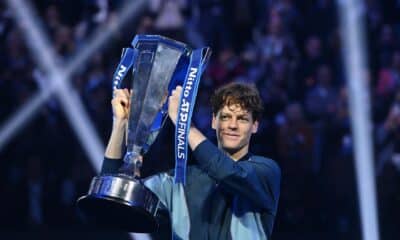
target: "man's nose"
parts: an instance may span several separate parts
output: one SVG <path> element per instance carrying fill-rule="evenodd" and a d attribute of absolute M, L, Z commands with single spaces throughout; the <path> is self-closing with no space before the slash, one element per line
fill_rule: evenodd
<path fill-rule="evenodd" d="M 236 129 L 238 125 L 237 124 L 237 120 L 235 119 L 231 119 L 229 122 L 228 127 L 232 129 Z"/>

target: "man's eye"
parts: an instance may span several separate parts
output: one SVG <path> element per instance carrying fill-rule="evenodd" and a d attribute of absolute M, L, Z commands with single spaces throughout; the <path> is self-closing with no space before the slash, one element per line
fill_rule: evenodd
<path fill-rule="evenodd" d="M 221 115 L 220 118 L 222 120 L 227 120 L 228 118 L 229 117 L 225 115 Z"/>

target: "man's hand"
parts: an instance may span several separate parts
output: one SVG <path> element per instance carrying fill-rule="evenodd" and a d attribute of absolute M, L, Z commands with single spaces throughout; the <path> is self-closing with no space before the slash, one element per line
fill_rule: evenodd
<path fill-rule="evenodd" d="M 128 89 L 115 89 L 114 92 L 114 96 L 111 102 L 113 111 L 114 120 L 121 121 L 127 120 L 129 116 L 130 105 L 131 93 Z"/>
<path fill-rule="evenodd" d="M 182 93 L 182 88 L 181 86 L 177 86 L 176 89 L 173 90 L 171 95 L 169 98 L 168 113 L 170 118 L 175 125 L 176 125 L 180 98 Z"/>
<path fill-rule="evenodd" d="M 113 94 L 113 98 L 111 102 L 113 111 L 113 116 L 114 120 L 113 122 L 113 126 L 110 138 L 106 148 L 105 155 L 107 158 L 114 159 L 118 159 L 122 157 L 122 147 L 124 143 L 124 135 L 126 130 L 127 122 L 129 116 L 131 92 L 128 91 L 128 89 L 116 89 Z"/>

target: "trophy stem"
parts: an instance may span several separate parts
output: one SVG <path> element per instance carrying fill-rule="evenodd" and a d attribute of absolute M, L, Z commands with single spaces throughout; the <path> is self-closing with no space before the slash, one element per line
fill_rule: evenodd
<path fill-rule="evenodd" d="M 128 175 L 132 175 L 132 172 L 135 178 L 140 178 L 140 172 L 142 165 L 142 158 L 140 154 L 142 147 L 141 147 L 137 145 L 133 145 L 132 149 L 128 149 L 124 157 L 124 163 L 120 170 L 120 172 L 124 173 Z"/>

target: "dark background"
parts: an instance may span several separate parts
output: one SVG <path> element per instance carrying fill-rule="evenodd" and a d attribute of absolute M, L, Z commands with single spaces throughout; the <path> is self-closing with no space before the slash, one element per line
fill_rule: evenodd
<path fill-rule="evenodd" d="M 217 86 L 233 81 L 244 81 L 256 84 L 265 103 L 265 110 L 259 131 L 252 139 L 251 152 L 275 159 L 282 169 L 281 197 L 272 239 L 282 240 L 291 239 L 361 239 L 358 202 L 352 151 L 353 141 L 350 128 L 346 82 L 341 56 L 341 41 L 335 0 L 276 0 L 171 0 L 158 4 L 152 0 L 153 6 L 142 12 L 121 30 L 72 77 L 72 83 L 84 104 L 98 133 L 105 146 L 110 133 L 112 121 L 111 104 L 111 80 L 123 47 L 129 46 L 134 35 L 139 33 L 160 34 L 188 43 L 193 46 L 211 46 L 213 50 L 211 61 L 202 79 L 193 120 L 197 127 L 213 140 L 214 134 L 210 127 L 211 112 L 208 103 L 210 95 Z M 96 174 L 65 116 L 55 95 L 46 102 L 29 122 L 0 152 L 0 239 L 35 237 L 53 239 L 126 239 L 128 235 L 88 226 L 76 208 L 75 201 L 88 190 L 90 180 Z M 363 3 L 367 39 L 368 69 L 367 73 L 370 87 L 377 196 L 381 240 L 400 239 L 398 224 L 400 213 L 400 162 L 395 160 L 400 150 L 400 117 L 397 111 L 400 103 L 400 2 L 396 0 L 368 0 Z M 86 40 L 98 28 L 103 27 L 114 18 L 124 1 L 108 1 L 108 8 L 101 8 L 96 0 L 75 1 L 55 0 L 32 1 L 53 46 L 63 61 L 68 61 L 77 52 L 86 47 Z M 24 41 L 23 33 L 12 18 L 13 12 L 1 1 L 0 6 L 0 125 L 41 89 L 35 72 L 40 71 Z M 143 174 L 147 175 L 173 167 L 171 126 L 167 126 L 146 158 Z M 170 235 L 166 222 L 156 239 L 167 239 Z M 105 14 L 105 18 L 94 19 L 100 13 Z M 170 25 L 163 19 L 171 19 Z"/>

